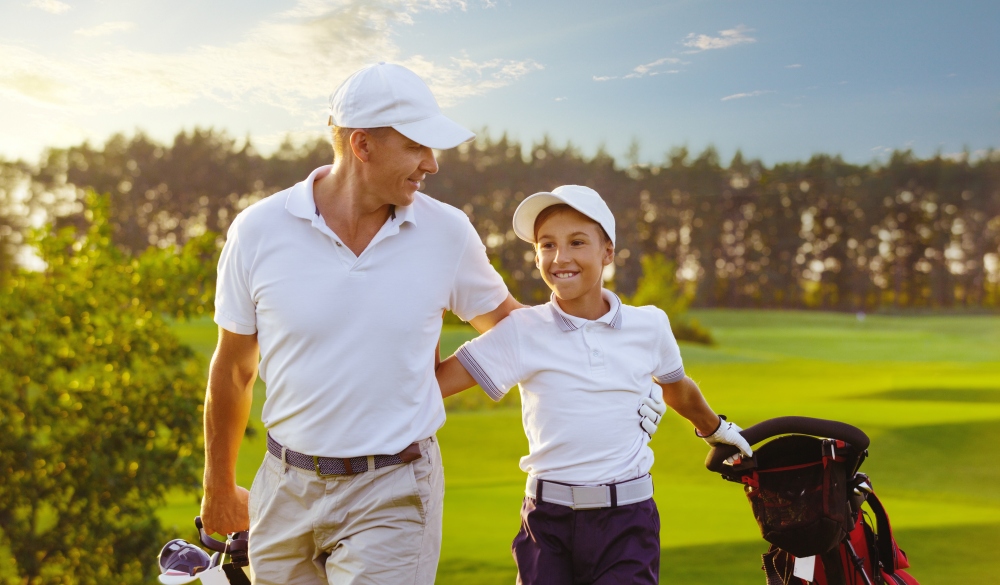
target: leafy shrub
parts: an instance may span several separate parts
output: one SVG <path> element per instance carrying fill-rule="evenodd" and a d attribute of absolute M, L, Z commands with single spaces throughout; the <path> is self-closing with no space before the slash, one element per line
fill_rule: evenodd
<path fill-rule="evenodd" d="M 202 464 L 201 427 L 205 364 L 192 350 L 180 344 L 163 318 L 167 314 L 181 318 L 205 312 L 213 296 L 217 248 L 213 234 L 192 239 L 182 250 L 152 248 L 132 259 L 112 245 L 107 198 L 88 195 L 88 229 L 79 235 L 72 228 L 35 235 L 33 242 L 46 266 L 42 272 L 16 271 L 0 287 L 0 465 L 0 565 L 8 566 L 0 581 L 29 584 L 143 583 L 153 570 L 162 535 L 154 511 L 169 489 L 199 489 Z"/>
<path fill-rule="evenodd" d="M 642 275 L 638 281 L 636 292 L 624 302 L 636 306 L 653 305 L 667 312 L 675 339 L 709 345 L 715 344 L 711 333 L 696 320 L 685 315 L 692 299 L 682 290 L 676 278 L 676 265 L 661 254 L 652 254 L 641 257 Z"/>

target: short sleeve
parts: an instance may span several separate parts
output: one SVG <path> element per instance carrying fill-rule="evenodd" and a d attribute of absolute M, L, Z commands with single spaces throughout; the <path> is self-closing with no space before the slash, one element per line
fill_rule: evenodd
<path fill-rule="evenodd" d="M 466 220 L 467 232 L 453 282 L 448 309 L 465 321 L 490 312 L 497 308 L 507 297 L 508 291 L 501 277 L 489 262 L 486 249 L 472 225 Z"/>
<path fill-rule="evenodd" d="M 667 315 L 661 310 L 657 310 L 657 316 L 660 323 L 659 328 L 660 340 L 656 347 L 656 354 L 653 359 L 656 366 L 653 375 L 656 381 L 661 384 L 667 384 L 677 382 L 683 379 L 685 375 L 683 364 L 678 344 L 672 332 Z"/>
<path fill-rule="evenodd" d="M 229 229 L 227 239 L 220 256 L 218 267 L 215 304 L 215 322 L 225 330 L 244 335 L 250 335 L 256 332 L 256 308 L 249 286 L 249 272 L 244 265 L 236 221 Z"/>
<path fill-rule="evenodd" d="M 512 316 L 508 316 L 491 329 L 477 338 L 463 344 L 455 354 L 459 361 L 480 386 L 494 401 L 498 401 L 515 385 L 523 378 L 519 347 L 517 324 Z"/>

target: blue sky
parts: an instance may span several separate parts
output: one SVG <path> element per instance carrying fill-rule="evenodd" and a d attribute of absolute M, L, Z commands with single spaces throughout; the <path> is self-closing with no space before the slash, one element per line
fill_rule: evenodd
<path fill-rule="evenodd" d="M 559 145 L 570 141 L 590 155 L 600 144 L 619 157 L 637 140 L 642 161 L 659 162 L 670 148 L 685 145 L 695 153 L 714 144 L 726 161 L 737 150 L 768 163 L 804 159 L 817 152 L 839 154 L 854 162 L 867 162 L 895 148 L 911 148 L 920 156 L 1000 147 L 1000 2 L 722 1 L 636 2 L 479 0 L 254 0 L 217 2 L 129 0 L 7 0 L 0 5 L 0 157 L 35 159 L 45 145 L 66 146 L 87 139 L 100 144 L 112 132 L 142 130 L 164 142 L 183 128 L 214 126 L 251 139 L 265 152 L 290 132 L 298 140 L 324 132 L 326 96 L 353 70 L 380 59 L 407 64 L 427 80 L 451 117 L 475 130 L 504 131 L 528 144 L 548 135 Z"/>

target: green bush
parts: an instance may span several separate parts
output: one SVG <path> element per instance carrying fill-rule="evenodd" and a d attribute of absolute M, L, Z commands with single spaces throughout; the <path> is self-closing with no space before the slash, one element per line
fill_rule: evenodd
<path fill-rule="evenodd" d="M 639 278 L 635 294 L 623 300 L 629 304 L 637 306 L 653 305 L 667 313 L 674 336 L 678 340 L 710 345 L 714 344 L 711 333 L 696 320 L 686 315 L 691 299 L 682 289 L 676 278 L 676 265 L 661 254 L 645 255 L 641 258 L 642 276 Z"/>
<path fill-rule="evenodd" d="M 0 461 L 0 566 L 0 582 L 31 584 L 143 583 L 151 574 L 162 537 L 154 512 L 169 489 L 199 489 L 202 466 L 201 429 L 205 363 L 191 349 L 181 345 L 164 320 L 165 315 L 182 318 L 207 312 L 214 294 L 216 246 L 214 234 L 193 239 L 181 250 L 151 248 L 138 257 L 129 257 L 112 245 L 107 199 L 90 194 L 87 199 L 89 227 L 80 235 L 70 228 L 54 233 L 36 233 L 32 241 L 47 268 L 40 272 L 16 271 L 0 286 Z"/>

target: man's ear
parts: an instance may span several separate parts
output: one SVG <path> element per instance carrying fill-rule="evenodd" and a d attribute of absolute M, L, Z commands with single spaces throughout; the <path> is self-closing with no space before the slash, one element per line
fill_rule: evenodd
<path fill-rule="evenodd" d="M 359 161 L 365 163 L 369 162 L 371 155 L 373 136 L 365 130 L 358 129 L 353 131 L 350 136 L 350 143 L 353 154 Z"/>

